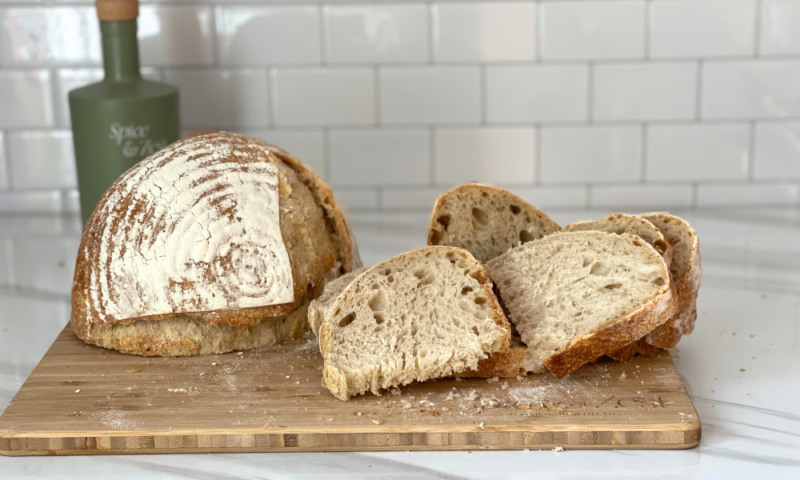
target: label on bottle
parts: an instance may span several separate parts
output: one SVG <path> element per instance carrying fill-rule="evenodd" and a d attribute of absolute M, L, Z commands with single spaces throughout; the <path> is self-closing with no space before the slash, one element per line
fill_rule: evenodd
<path fill-rule="evenodd" d="M 160 150 L 166 147 L 169 143 L 166 138 L 156 139 L 150 139 L 151 126 L 147 124 L 138 125 L 133 123 L 127 125 L 123 125 L 119 123 L 113 123 L 110 127 L 108 138 L 114 141 L 120 149 L 121 153 L 127 158 L 142 158 L 147 157 Z"/>

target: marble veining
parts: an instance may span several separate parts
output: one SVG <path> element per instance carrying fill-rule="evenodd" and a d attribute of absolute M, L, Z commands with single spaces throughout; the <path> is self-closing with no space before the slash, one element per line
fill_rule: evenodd
<path fill-rule="evenodd" d="M 703 438 L 698 448 L 681 451 L 564 451 L 306 453 L 60 457 L 0 457 L 0 477 L 119 478 L 231 479 L 236 478 L 415 478 L 468 479 L 581 477 L 590 478 L 650 477 L 731 479 L 741 478 L 800 479 L 800 212 L 797 208 L 780 209 L 706 210 L 680 212 L 699 232 L 705 274 L 698 301 L 698 320 L 695 332 L 681 341 L 674 358 L 703 423 Z M 74 256 L 64 245 L 77 245 L 80 234 L 77 218 L 55 216 L 0 216 L 0 352 L 0 408 L 4 408 L 69 318 L 69 283 Z M 365 265 L 374 264 L 400 252 L 423 246 L 428 215 L 424 214 L 359 214 L 351 218 Z M 608 212 L 575 210 L 549 212 L 559 224 L 601 217 Z M 46 255 L 35 255 L 30 243 L 49 249 Z"/>

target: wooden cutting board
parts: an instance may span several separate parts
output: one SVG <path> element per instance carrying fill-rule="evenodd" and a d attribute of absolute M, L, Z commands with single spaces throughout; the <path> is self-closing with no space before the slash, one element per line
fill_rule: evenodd
<path fill-rule="evenodd" d="M 382 396 L 364 395 L 347 402 L 336 401 L 320 384 L 322 360 L 314 340 L 299 340 L 287 345 L 224 355 L 186 358 L 137 357 L 86 345 L 67 326 L 0 417 L 0 453 L 10 455 L 312 451 L 439 450 L 576 448 L 599 449 L 677 449 L 694 447 L 700 442 L 701 428 L 697 413 L 668 353 L 655 358 L 640 357 L 626 364 L 603 362 L 586 366 L 560 382 L 549 374 L 492 382 L 485 379 L 447 380 L 410 385 Z"/>

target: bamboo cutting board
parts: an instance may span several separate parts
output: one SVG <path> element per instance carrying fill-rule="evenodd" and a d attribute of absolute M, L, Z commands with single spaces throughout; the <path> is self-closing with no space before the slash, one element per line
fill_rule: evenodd
<path fill-rule="evenodd" d="M 236 354 L 185 358 L 136 357 L 85 345 L 67 326 L 0 417 L 0 454 L 13 455 L 307 451 L 441 450 L 572 448 L 611 449 L 676 449 L 693 447 L 700 442 L 701 428 L 697 414 L 668 353 L 655 358 L 640 357 L 626 364 L 607 362 L 588 365 L 560 382 L 548 374 L 491 382 L 484 379 L 446 380 L 410 385 L 380 397 L 369 394 L 344 402 L 336 400 L 320 385 L 322 360 L 313 339 Z"/>

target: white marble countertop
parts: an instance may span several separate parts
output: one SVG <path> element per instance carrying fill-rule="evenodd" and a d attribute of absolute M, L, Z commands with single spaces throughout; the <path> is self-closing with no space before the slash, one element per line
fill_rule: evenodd
<path fill-rule="evenodd" d="M 0 478 L 44 477 L 49 478 L 183 478 L 206 479 L 243 478 L 505 478 L 619 477 L 722 478 L 800 479 L 800 209 L 758 209 L 678 212 L 693 224 L 700 236 L 704 273 L 698 304 L 698 319 L 695 333 L 683 339 L 674 357 L 697 409 L 704 429 L 700 447 L 682 451 L 519 451 L 154 455 L 62 457 L 0 457 Z M 0 410 L 5 407 L 68 320 L 70 283 L 81 229 L 76 217 L 0 216 Z M 373 264 L 401 252 L 424 245 L 427 214 L 353 215 L 353 225 L 365 264 Z M 606 212 L 566 211 L 549 213 L 562 225 L 580 219 L 599 218 Z"/>

